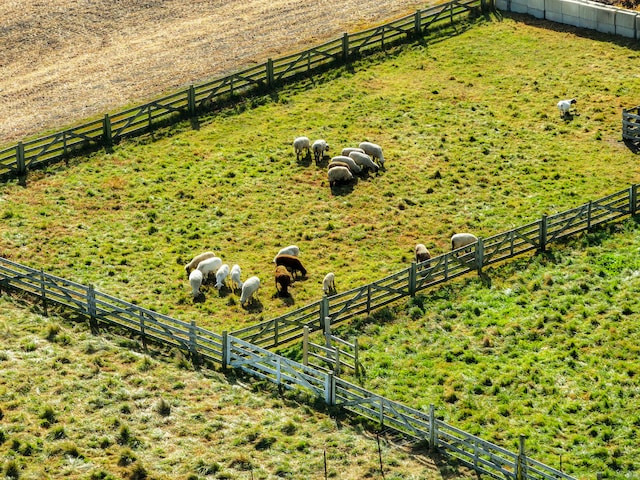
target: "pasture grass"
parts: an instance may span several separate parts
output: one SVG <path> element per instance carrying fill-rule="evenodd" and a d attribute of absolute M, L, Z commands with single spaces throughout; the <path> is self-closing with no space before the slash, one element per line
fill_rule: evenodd
<path fill-rule="evenodd" d="M 636 106 L 640 80 L 631 67 L 639 56 L 634 42 L 507 14 L 501 21 L 480 19 L 457 35 L 400 47 L 246 101 L 192 124 L 185 122 L 115 146 L 111 152 L 100 152 L 31 174 L 26 189 L 13 182 L 0 186 L 0 255 L 78 282 L 140 305 L 219 332 L 254 324 L 320 299 L 323 275 L 334 270 L 339 291 L 370 282 L 409 265 L 415 243 L 425 243 L 434 255 L 447 251 L 450 235 L 461 230 L 489 236 L 610 194 L 639 181 L 637 157 L 621 142 L 621 109 Z M 583 389 L 590 384 L 573 377 L 584 363 L 592 382 L 632 381 L 626 352 L 615 364 L 598 363 L 617 357 L 618 346 L 607 334 L 612 328 L 622 341 L 638 334 L 634 327 L 617 327 L 616 321 L 638 318 L 633 291 L 593 277 L 588 270 L 572 272 L 571 250 L 564 247 L 558 261 L 553 254 L 515 260 L 491 272 L 495 286 L 488 290 L 473 279 L 447 286 L 388 313 L 383 324 L 365 322 L 368 388 L 409 404 L 436 403 L 450 422 L 512 449 L 519 433 L 528 434 L 532 456 L 555 465 L 562 450 L 564 465 L 588 476 L 599 467 L 608 472 L 633 471 L 626 443 L 611 453 L 608 446 L 630 425 L 618 430 L 616 409 L 636 399 L 624 389 L 615 390 L 616 401 Z M 334 153 L 367 139 L 383 145 L 388 169 L 347 186 L 329 189 L 325 169 L 295 158 L 291 144 L 296 135 L 327 139 Z M 228 264 L 240 263 L 245 278 L 256 274 L 263 280 L 256 305 L 240 308 L 237 292 L 204 287 L 205 301 L 192 302 L 183 266 L 195 253 L 214 249 Z M 272 259 L 280 246 L 298 244 L 309 277 L 295 283 L 289 298 L 275 296 Z M 566 97 L 578 97 L 577 115 L 562 120 L 554 104 Z M 586 395 L 597 397 L 600 412 L 582 416 Z M 24 337 L 22 351 L 40 352 L 41 338 Z M 610 249 L 593 256 L 621 262 L 612 243 Z M 602 344 L 592 353 L 587 346 L 596 340 Z M 606 320 L 606 312 L 619 311 L 619 316 Z M 406 336 L 404 324 L 413 325 L 411 337 Z M 534 400 L 516 396 L 535 391 Z M 233 465 L 248 465 L 241 454 Z M 556 345 L 542 343 L 557 334 Z M 623 364 L 627 373 L 612 376 Z M 586 328 L 594 318 L 599 329 Z M 621 303 L 614 309 L 608 295 Z"/>

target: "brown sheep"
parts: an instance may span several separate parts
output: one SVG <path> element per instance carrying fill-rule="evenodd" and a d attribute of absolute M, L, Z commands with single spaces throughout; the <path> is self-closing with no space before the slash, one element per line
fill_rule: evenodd
<path fill-rule="evenodd" d="M 275 259 L 276 266 L 283 266 L 287 268 L 291 273 L 294 277 L 296 274 L 296 272 L 300 272 L 302 276 L 307 276 L 307 270 L 303 266 L 299 258 L 292 255 L 280 254 Z"/>
<path fill-rule="evenodd" d="M 293 278 L 292 276 L 284 265 L 276 266 L 275 273 L 275 279 L 276 289 L 278 293 L 282 296 L 288 296 L 288 288 L 293 282 Z"/>

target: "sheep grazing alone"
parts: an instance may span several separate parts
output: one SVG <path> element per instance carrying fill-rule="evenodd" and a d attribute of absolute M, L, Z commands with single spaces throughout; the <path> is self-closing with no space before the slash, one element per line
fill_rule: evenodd
<path fill-rule="evenodd" d="M 282 254 L 277 256 L 275 260 L 276 266 L 280 266 L 281 265 L 285 267 L 295 276 L 297 272 L 300 272 L 302 276 L 307 276 L 307 270 L 303 266 L 299 258 L 295 256 L 291 255 Z"/>
<path fill-rule="evenodd" d="M 452 236 L 451 239 L 452 250 L 456 250 L 461 248 L 472 244 L 478 241 L 478 239 L 475 235 L 468 233 L 457 233 Z"/>
<path fill-rule="evenodd" d="M 240 305 L 242 306 L 250 300 L 253 300 L 255 295 L 260 286 L 260 279 L 256 276 L 252 276 L 243 283 L 240 300 Z"/>
<path fill-rule="evenodd" d="M 562 100 L 557 103 L 557 106 L 560 112 L 561 116 L 561 117 L 565 117 L 566 115 L 570 114 L 570 111 L 573 105 L 577 103 L 577 101 L 574 97 L 573 99 Z"/>
<path fill-rule="evenodd" d="M 220 290 L 225 284 L 226 279 L 229 274 L 230 269 L 228 264 L 222 264 L 217 270 L 215 276 L 216 276 L 216 280 L 215 289 Z"/>
<path fill-rule="evenodd" d="M 289 246 L 281 248 L 275 257 L 274 256 L 273 263 L 277 262 L 276 261 L 276 258 L 280 255 L 286 255 L 299 256 L 300 252 L 300 250 L 298 246 L 294 245 L 289 245 Z"/>
<path fill-rule="evenodd" d="M 324 156 L 324 153 L 329 151 L 329 146 L 327 142 L 323 139 L 319 139 L 314 141 L 312 145 L 312 149 L 314 156 L 315 163 L 318 165 Z"/>
<path fill-rule="evenodd" d="M 328 178 L 330 187 L 332 187 L 339 183 L 342 183 L 352 181 L 354 177 L 349 168 L 342 166 L 337 166 L 334 168 L 330 168 L 328 171 Z"/>
<path fill-rule="evenodd" d="M 362 172 L 362 167 L 356 163 L 354 159 L 348 156 L 340 155 L 332 157 L 330 164 L 340 162 L 348 165 L 352 173 L 356 174 Z"/>
<path fill-rule="evenodd" d="M 369 155 L 379 163 L 380 167 L 384 169 L 384 164 L 385 160 L 383 155 L 382 148 L 378 145 L 374 143 L 365 141 L 360 143 L 359 146 L 364 152 Z"/>
<path fill-rule="evenodd" d="M 376 173 L 379 169 L 379 167 L 367 154 L 355 151 L 353 151 L 347 155 L 351 158 L 359 165 L 364 169 L 370 170 Z"/>
<path fill-rule="evenodd" d="M 203 275 L 203 280 L 207 281 L 210 274 L 213 272 L 215 273 L 222 265 L 222 259 L 214 256 L 201 261 L 197 266 L 197 270 L 201 271 Z"/>
<path fill-rule="evenodd" d="M 430 259 L 431 257 L 430 253 L 424 244 L 417 244 L 415 247 L 415 259 L 416 263 L 421 263 L 426 261 Z M 426 265 L 427 269 L 429 267 L 429 263 L 427 263 Z"/>
<path fill-rule="evenodd" d="M 353 152 L 365 153 L 364 150 L 358 147 L 346 147 L 342 149 L 341 154 L 341 155 L 346 156 L 350 156 L 350 153 Z"/>
<path fill-rule="evenodd" d="M 335 280 L 335 274 L 332 272 L 326 274 L 323 280 L 323 291 L 325 295 L 329 295 L 334 294 L 336 293 Z"/>
<path fill-rule="evenodd" d="M 185 265 L 185 269 L 187 276 L 196 268 L 200 262 L 204 260 L 215 256 L 214 252 L 208 251 L 199 254 L 193 258 L 190 262 Z"/>
<path fill-rule="evenodd" d="M 231 269 L 230 274 L 231 281 L 231 285 L 233 289 L 237 288 L 241 290 L 242 288 L 243 283 L 241 280 L 241 269 L 239 265 L 235 264 L 234 264 Z"/>
<path fill-rule="evenodd" d="M 275 279 L 276 289 L 281 296 L 289 296 L 288 288 L 293 282 L 293 278 L 292 276 L 284 265 L 280 265 L 276 267 L 275 274 Z"/>
<path fill-rule="evenodd" d="M 201 295 L 200 288 L 202 284 L 203 280 L 203 273 L 196 269 L 190 272 L 189 277 L 189 281 L 192 291 L 192 295 L 194 299 L 195 299 Z"/>
<path fill-rule="evenodd" d="M 310 148 L 310 141 L 308 137 L 304 136 L 299 137 L 295 138 L 293 144 L 294 150 L 296 154 L 296 158 L 299 160 L 300 157 L 305 151 L 308 156 Z"/>

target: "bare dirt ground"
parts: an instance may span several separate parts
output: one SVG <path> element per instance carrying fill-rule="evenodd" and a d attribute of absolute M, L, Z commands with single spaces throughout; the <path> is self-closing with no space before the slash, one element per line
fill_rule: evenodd
<path fill-rule="evenodd" d="M 0 4 L 0 146 L 49 130 L 57 130 L 88 118 L 119 110 L 126 105 L 140 103 L 172 91 L 216 77 L 333 39 L 345 32 L 355 32 L 411 13 L 431 2 L 407 0 L 320 0 L 309 2 L 294 0 L 2 0 Z"/>

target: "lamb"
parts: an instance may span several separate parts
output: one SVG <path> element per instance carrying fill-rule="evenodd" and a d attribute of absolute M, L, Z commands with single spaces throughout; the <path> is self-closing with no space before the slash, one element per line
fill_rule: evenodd
<path fill-rule="evenodd" d="M 354 160 L 357 164 L 364 168 L 369 169 L 375 172 L 379 171 L 379 167 L 367 154 L 355 151 L 348 154 L 348 156 Z"/>
<path fill-rule="evenodd" d="M 242 306 L 250 300 L 253 300 L 256 293 L 260 286 L 260 279 L 256 276 L 252 276 L 243 283 L 241 295 L 240 300 L 240 305 Z"/>
<path fill-rule="evenodd" d="M 307 155 L 309 154 L 310 146 L 310 141 L 308 137 L 304 136 L 299 137 L 295 138 L 293 144 L 295 153 L 298 160 L 305 150 Z"/>
<path fill-rule="evenodd" d="M 350 153 L 353 152 L 365 153 L 364 150 L 358 147 L 346 147 L 342 149 L 341 154 L 341 155 L 346 156 L 350 156 Z"/>
<path fill-rule="evenodd" d="M 273 263 L 275 263 L 278 256 L 283 254 L 288 255 L 299 256 L 300 252 L 299 247 L 295 245 L 289 245 L 289 246 L 282 248 L 273 259 Z"/>
<path fill-rule="evenodd" d="M 222 264 L 217 270 L 215 275 L 216 277 L 216 282 L 215 287 L 218 291 L 219 290 L 224 286 L 225 282 L 226 279 L 229 274 L 230 269 L 228 264 Z"/>
<path fill-rule="evenodd" d="M 328 178 L 330 187 L 332 187 L 339 183 L 347 182 L 352 181 L 354 177 L 349 168 L 342 166 L 337 166 L 328 170 Z"/>
<path fill-rule="evenodd" d="M 312 149 L 314 156 L 315 164 L 319 164 L 322 159 L 323 159 L 324 153 L 329 151 L 329 146 L 327 142 L 323 139 L 319 139 L 314 141 L 312 145 Z"/>
<path fill-rule="evenodd" d="M 275 260 L 276 266 L 284 266 L 295 276 L 296 272 L 300 272 L 302 276 L 307 276 L 307 270 L 303 266 L 300 260 L 296 256 L 290 255 L 282 254 L 277 256 Z"/>
<path fill-rule="evenodd" d="M 292 276 L 284 265 L 280 265 L 276 267 L 275 274 L 275 279 L 276 289 L 281 296 L 289 296 L 288 288 L 293 282 L 293 278 Z"/>
<path fill-rule="evenodd" d="M 560 112 L 561 116 L 563 118 L 569 114 L 570 114 L 570 110 L 572 106 L 573 105 L 577 103 L 577 101 L 574 97 L 573 99 L 562 100 L 557 103 L 557 106 Z"/>
<path fill-rule="evenodd" d="M 191 271 L 197 267 L 200 262 L 204 260 L 215 256 L 214 252 L 208 251 L 199 254 L 193 258 L 190 262 L 185 265 L 185 270 L 188 277 Z"/>
<path fill-rule="evenodd" d="M 362 167 L 356 163 L 354 159 L 348 156 L 339 155 L 332 158 L 330 163 L 339 162 L 346 163 L 349 167 L 352 173 L 356 174 L 362 172 Z"/>
<path fill-rule="evenodd" d="M 478 241 L 478 239 L 475 235 L 468 233 L 457 233 L 452 236 L 451 239 L 452 250 L 456 250 L 461 248 L 472 244 Z"/>
<path fill-rule="evenodd" d="M 231 269 L 230 273 L 231 281 L 231 285 L 234 290 L 236 287 L 241 290 L 243 285 L 243 283 L 241 280 L 241 269 L 239 265 L 238 264 L 234 264 Z"/>
<path fill-rule="evenodd" d="M 323 280 L 323 291 L 325 295 L 335 294 L 336 292 L 335 281 L 335 274 L 332 272 L 326 274 Z"/>
<path fill-rule="evenodd" d="M 415 247 L 415 259 L 416 263 L 421 263 L 430 259 L 431 257 L 430 253 L 424 244 L 417 244 Z M 429 266 L 427 263 L 427 267 Z"/>
<path fill-rule="evenodd" d="M 380 167 L 384 169 L 384 164 L 385 160 L 383 155 L 382 148 L 378 145 L 374 143 L 368 142 L 360 142 L 359 146 L 364 152 L 372 157 L 377 160 L 380 165 Z"/>
<path fill-rule="evenodd" d="M 195 269 L 190 272 L 189 277 L 189 281 L 192 291 L 192 295 L 194 300 L 201 295 L 200 288 L 202 284 L 203 280 L 203 275 L 201 271 Z"/>
<path fill-rule="evenodd" d="M 201 271 L 203 275 L 203 281 L 207 281 L 209 276 L 211 272 L 215 272 L 222 266 L 222 262 L 221 258 L 215 256 L 206 259 L 200 262 L 197 266 L 197 270 Z"/>

